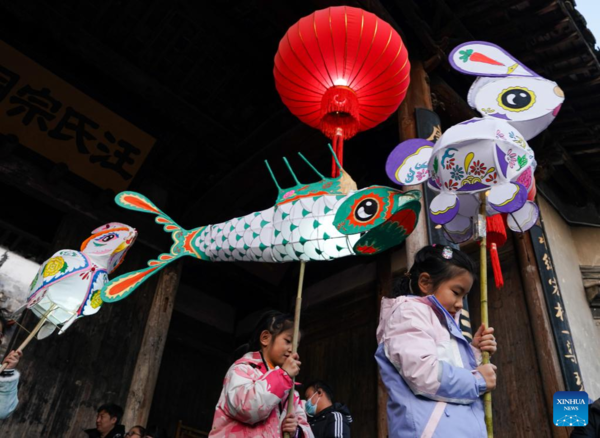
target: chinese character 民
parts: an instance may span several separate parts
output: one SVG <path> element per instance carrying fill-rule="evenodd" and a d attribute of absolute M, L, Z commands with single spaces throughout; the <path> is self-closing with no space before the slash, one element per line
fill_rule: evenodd
<path fill-rule="evenodd" d="M 12 89 L 17 83 L 20 78 L 19 75 L 11 71 L 0 65 L 0 102 L 9 94 Z"/>
<path fill-rule="evenodd" d="M 104 155 L 90 155 L 90 163 L 98 163 L 103 167 L 117 172 L 123 179 L 128 180 L 133 176 L 122 167 L 126 164 L 134 164 L 134 158 L 130 155 L 139 155 L 141 150 L 124 140 L 121 140 L 117 143 L 113 134 L 107 131 L 104 135 L 104 138 L 113 145 L 116 145 L 119 149 L 115 150 L 111 156 L 110 149 L 106 144 L 99 142 L 96 146 L 98 150 L 105 153 Z M 114 158 L 117 160 L 110 160 Z"/>
<path fill-rule="evenodd" d="M 86 140 L 95 140 L 96 138 L 92 133 L 87 130 L 87 126 L 96 129 L 100 126 L 97 123 L 80 113 L 76 111 L 71 107 L 67 107 L 63 117 L 52 131 L 47 134 L 52 138 L 60 140 L 69 140 L 75 138 L 78 152 L 84 154 L 88 154 L 89 151 L 85 143 Z"/>
<path fill-rule="evenodd" d="M 44 132 L 48 130 L 47 122 L 56 118 L 56 114 L 62 106 L 60 102 L 50 96 L 50 89 L 44 88 L 38 91 L 27 85 L 18 91 L 16 96 L 12 96 L 9 101 L 18 105 L 6 111 L 8 116 L 14 116 L 25 113 L 22 122 L 27 127 L 35 117 L 36 118 L 39 129 Z"/>

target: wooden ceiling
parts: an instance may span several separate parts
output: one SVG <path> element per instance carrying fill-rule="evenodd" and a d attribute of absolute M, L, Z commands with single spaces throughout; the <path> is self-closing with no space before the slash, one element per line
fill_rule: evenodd
<path fill-rule="evenodd" d="M 274 87 L 272 68 L 278 43 L 289 26 L 314 10 L 342 3 L 330 1 L 278 1 L 106 0 L 20 1 L 0 0 L 0 34 L 3 40 L 159 140 L 129 188 L 146 194 L 186 229 L 217 222 L 272 206 L 277 192 L 264 168 L 263 160 L 268 158 L 281 182 L 293 183 L 279 158 L 301 151 L 325 172 L 329 166 L 327 139 L 319 132 L 302 124 L 284 107 Z M 600 112 L 596 104 L 600 95 L 600 68 L 593 38 L 571 2 L 547 0 L 464 1 L 460 0 L 365 0 L 344 3 L 372 11 L 399 29 L 413 57 L 423 60 L 432 80 L 446 84 L 460 96 L 465 96 L 472 79 L 451 71 L 445 57 L 456 44 L 473 39 L 498 43 L 538 73 L 557 81 L 567 95 L 564 107 L 547 134 L 532 142 L 540 167 L 538 179 L 544 193 L 598 222 L 600 199 Z M 0 174 L 6 187 L 15 186 L 36 202 L 51 199 L 57 216 L 77 211 L 99 222 L 118 220 L 136 225 L 142 241 L 158 250 L 167 251 L 170 239 L 147 216 L 121 211 L 112 204 L 112 193 L 100 189 L 6 138 L 0 138 Z M 235 288 L 256 290 L 269 305 L 279 306 L 278 291 L 290 287 L 295 270 L 289 265 L 258 267 L 222 264 L 209 271 L 190 260 L 185 267 L 190 283 L 205 281 L 216 297 L 220 283 L 234 277 Z M 388 184 L 383 165 L 388 152 L 398 143 L 397 119 L 393 115 L 386 123 L 347 142 L 344 165 L 359 185 Z M 360 265 L 364 260 L 349 260 L 315 266 L 309 284 L 350 266 Z M 458 121 L 456 109 L 434 95 L 434 102 L 446 128 Z M 314 180 L 309 170 L 293 157 L 292 163 L 302 181 Z M 248 298 L 241 306 L 248 312 L 255 310 Z"/>

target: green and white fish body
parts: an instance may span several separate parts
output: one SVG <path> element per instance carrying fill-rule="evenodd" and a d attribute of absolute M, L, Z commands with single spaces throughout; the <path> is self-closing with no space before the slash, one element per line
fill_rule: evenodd
<path fill-rule="evenodd" d="M 372 255 L 399 244 L 410 234 L 416 225 L 421 207 L 419 191 L 402 192 L 385 186 L 372 186 L 357 191 L 354 181 L 342 170 L 338 178 L 324 178 L 317 182 L 280 190 L 274 207 L 216 224 L 199 227 L 192 230 L 184 230 L 145 197 L 137 192 L 121 192 L 116 197 L 117 204 L 128 209 L 155 214 L 156 222 L 164 226 L 165 231 L 172 233 L 174 242 L 169 253 L 162 254 L 155 260 L 151 260 L 146 268 L 119 276 L 106 284 L 102 291 L 102 301 L 113 302 L 126 297 L 145 280 L 171 262 L 183 256 L 191 256 L 202 260 L 215 262 L 240 261 L 279 263 L 298 261 L 327 261 L 354 255 Z"/>

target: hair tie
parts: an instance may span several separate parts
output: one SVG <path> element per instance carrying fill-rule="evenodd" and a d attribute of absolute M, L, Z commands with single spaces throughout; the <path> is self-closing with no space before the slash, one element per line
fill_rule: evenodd
<path fill-rule="evenodd" d="M 403 275 L 408 278 L 410 279 L 411 278 L 411 274 L 409 270 L 407 270 Z"/>
<path fill-rule="evenodd" d="M 452 250 L 449 246 L 445 246 L 443 249 L 442 253 L 442 257 L 443 257 L 448 260 L 452 259 L 453 255 L 453 251 Z"/>

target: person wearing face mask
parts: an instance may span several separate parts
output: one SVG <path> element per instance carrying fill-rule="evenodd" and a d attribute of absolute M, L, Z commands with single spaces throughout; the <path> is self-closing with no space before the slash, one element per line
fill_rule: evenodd
<path fill-rule="evenodd" d="M 305 408 L 311 428 L 315 438 L 351 438 L 350 426 L 352 419 L 349 409 L 344 404 L 335 402 L 332 388 L 326 382 L 320 381 L 314 381 L 305 387 L 305 395 L 306 399 Z"/>

